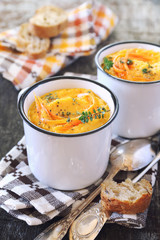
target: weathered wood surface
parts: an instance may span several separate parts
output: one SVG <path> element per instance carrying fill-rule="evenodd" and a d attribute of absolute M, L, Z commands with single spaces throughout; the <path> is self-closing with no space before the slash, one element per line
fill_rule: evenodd
<path fill-rule="evenodd" d="M 129 40 L 142 40 L 160 44 L 160 0 L 155 0 L 100 0 L 112 9 L 119 17 L 119 23 L 112 35 L 98 47 L 98 49 L 107 44 L 118 41 Z M 0 158 L 4 156 L 17 142 L 23 135 L 23 129 L 22 122 L 19 116 L 16 105 L 17 96 L 17 92 L 10 82 L 1 78 L 0 81 Z M 118 240 L 124 239 L 133 240 L 156 240 L 160 239 L 160 177 L 158 176 L 152 201 L 149 210 L 146 228 L 141 230 L 130 229 L 114 224 L 109 224 L 104 227 L 96 239 L 103 239 L 107 240 L 111 239 Z M 54 3 L 62 7 L 66 6 L 67 9 L 85 1 L 75 0 L 60 0 L 62 1 L 54 0 L 8 0 L 0 0 L 0 31 L 17 26 L 17 25 L 26 21 L 34 12 L 37 7 L 49 3 Z M 0 240 L 32 240 L 39 233 L 51 223 L 49 223 L 39 226 L 30 227 L 25 223 L 12 217 L 0 208 Z M 66 71 L 89 73 L 92 73 L 96 74 L 96 67 L 94 61 L 94 55 L 87 57 L 83 57 L 79 59 L 74 63 L 59 73 L 62 74 Z M 68 239 L 67 235 L 64 239 Z"/>

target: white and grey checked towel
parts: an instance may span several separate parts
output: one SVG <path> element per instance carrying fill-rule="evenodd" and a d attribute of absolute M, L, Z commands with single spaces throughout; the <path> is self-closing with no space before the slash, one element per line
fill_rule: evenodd
<path fill-rule="evenodd" d="M 74 207 L 79 201 L 93 191 L 97 185 L 101 183 L 102 179 L 108 174 L 107 171 L 104 175 L 99 181 L 87 188 L 77 191 L 61 191 L 50 188 L 44 185 L 37 180 L 32 174 L 28 166 L 26 149 L 25 142 L 25 137 L 23 137 L 11 151 L 7 153 L 5 157 L 0 161 L 0 206 L 9 213 L 13 216 L 19 219 L 23 220 L 29 225 L 38 225 L 46 222 L 50 220 L 56 216 L 62 213 L 66 210 L 71 211 L 72 209 L 70 206 Z M 147 211 L 141 214 L 133 215 L 125 215 L 113 213 L 110 218 L 110 222 L 115 222 L 130 227 L 142 228 L 145 226 L 145 222 L 147 215 Z M 151 181 L 153 187 L 156 179 L 157 168 L 156 164 L 149 173 L 144 177 Z M 112 140 L 112 147 L 122 142 L 127 141 L 124 139 L 116 138 Z M 121 172 L 119 180 L 121 180 L 127 177 L 132 177 L 130 174 L 127 176 L 127 173 L 123 172 L 123 175 Z"/>
<path fill-rule="evenodd" d="M 77 191 L 59 191 L 55 189 L 47 187 L 37 180 L 32 174 L 28 165 L 27 159 L 27 155 L 25 143 L 25 137 L 23 137 L 12 150 L 5 155 L 0 162 L 0 207 L 5 210 L 13 216 L 19 219 L 23 220 L 29 225 L 37 225 L 42 224 L 50 220 L 56 216 L 65 214 L 72 210 L 78 204 L 99 185 L 102 181 L 108 174 L 107 170 L 100 180 L 94 184 L 87 188 Z M 128 227 L 141 228 L 145 227 L 145 224 L 148 210 L 144 211 L 146 212 L 135 215 L 125 215 L 114 213 L 111 216 L 108 222 L 116 223 L 121 224 Z M 158 167 L 157 163 L 144 177 L 151 182 L 152 186 L 155 184 Z M 128 172 L 130 173 L 123 172 L 119 173 L 116 180 L 119 181 L 126 179 L 128 177 L 133 178 L 138 173 Z M 128 140 L 121 138 L 117 137 L 112 140 L 112 147 Z M 76 74 L 77 76 L 86 77 L 94 80 L 97 78 L 93 75 L 81 74 Z M 65 73 L 65 75 L 76 75 L 73 73 Z"/>

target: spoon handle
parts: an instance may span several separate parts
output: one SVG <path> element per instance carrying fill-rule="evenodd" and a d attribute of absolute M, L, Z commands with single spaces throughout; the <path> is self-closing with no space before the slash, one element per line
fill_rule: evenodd
<path fill-rule="evenodd" d="M 159 152 L 152 162 L 136 177 L 131 181 L 134 183 L 135 183 L 140 180 L 149 169 L 153 167 L 151 166 L 154 166 L 160 159 L 160 152 Z"/>
<path fill-rule="evenodd" d="M 52 239 L 56 240 L 60 240 L 64 237 L 68 230 L 70 226 L 78 215 L 85 209 L 100 192 L 101 188 L 101 186 L 98 186 L 82 203 L 82 204 L 73 211 L 71 212 L 65 217 L 59 221 L 50 225 L 50 226 L 37 236 L 34 240 L 52 240 Z"/>
<path fill-rule="evenodd" d="M 74 211 L 71 212 L 65 217 L 59 221 L 50 225 L 50 226 L 37 236 L 34 240 L 49 240 L 53 239 L 56 240 L 60 240 L 64 237 L 68 230 L 70 226 L 78 215 L 89 205 L 100 192 L 101 190 L 101 185 L 99 185 L 82 203 L 81 205 L 77 207 Z M 109 174 L 104 180 L 105 181 L 108 179 L 113 178 L 117 173 L 120 169 L 115 167 L 112 167 Z"/>
<path fill-rule="evenodd" d="M 69 239 L 72 240 L 85 240 L 83 239 L 90 240 L 95 239 L 96 237 L 99 233 L 103 226 L 109 218 L 110 216 L 110 214 L 106 215 L 102 209 L 101 204 L 99 203 L 97 203 L 92 206 L 90 206 L 88 210 L 82 214 L 73 222 L 69 231 Z"/>
<path fill-rule="evenodd" d="M 75 220 L 70 229 L 70 240 L 94 240 L 98 234 L 101 230 L 103 226 L 109 217 L 109 215 L 112 213 L 108 213 L 108 216 L 104 217 L 103 214 L 103 212 L 99 203 L 98 203 L 93 207 L 89 208 L 86 212 L 83 213 Z M 160 160 L 160 152 L 159 152 L 153 161 L 136 177 L 132 180 L 133 182 L 134 183 L 135 183 L 144 176 L 145 173 Z M 87 226 L 90 226 L 91 224 L 90 230 L 87 230 Z M 95 219 L 97 224 L 93 225 L 93 220 L 95 223 Z M 82 228 L 83 226 L 83 230 L 82 232 Z M 87 236 L 86 234 L 86 230 L 87 232 Z"/>

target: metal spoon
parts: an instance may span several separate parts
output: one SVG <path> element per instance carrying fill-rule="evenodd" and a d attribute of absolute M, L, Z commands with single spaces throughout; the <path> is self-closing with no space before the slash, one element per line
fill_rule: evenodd
<path fill-rule="evenodd" d="M 127 171 L 131 170 L 133 171 L 142 168 L 152 161 L 155 156 L 155 148 L 156 144 L 151 140 L 147 139 L 139 139 L 135 140 L 132 140 L 120 145 L 115 149 L 112 152 L 110 156 L 110 160 L 112 165 L 112 167 L 107 177 L 104 181 L 108 180 L 110 178 L 112 179 L 117 173 L 118 171 L 123 170 L 127 170 Z M 52 224 L 34 239 L 37 240 L 60 240 L 64 237 L 72 223 L 77 217 L 93 200 L 100 192 L 101 190 L 101 186 L 98 186 L 82 203 L 81 205 L 77 207 L 74 211 L 70 212 L 69 214 L 59 221 L 55 223 Z M 101 222 L 105 222 L 106 220 L 104 216 L 104 215 L 100 217 L 105 219 Z M 152 144 L 154 147 L 154 151 L 151 146 Z"/>
<path fill-rule="evenodd" d="M 81 214 L 73 223 L 70 229 L 69 236 L 70 236 L 70 240 L 91 240 L 95 239 L 98 234 L 106 222 L 110 217 L 111 213 L 108 212 L 107 216 L 103 211 L 100 203 L 95 203 L 95 204 L 91 206 L 88 210 Z M 128 145 L 129 144 L 125 144 L 125 146 L 120 146 L 115 150 L 111 156 L 111 161 L 113 165 L 113 170 L 119 163 L 122 168 L 125 168 L 122 170 L 137 170 L 143 166 L 145 166 L 145 162 L 144 160 L 141 164 L 137 162 L 132 162 L 131 160 L 131 156 L 133 150 L 135 158 L 137 161 L 138 159 L 137 155 L 141 156 L 142 152 L 145 151 L 147 155 L 150 148 L 150 144 L 148 145 L 147 146 L 147 141 L 144 141 L 144 145 L 141 149 L 137 149 L 137 147 L 134 152 L 133 149 L 136 145 L 134 145 L 134 141 L 133 140 L 132 143 Z M 160 159 L 160 151 L 151 163 L 137 176 L 131 181 L 135 183 L 141 179 L 147 171 L 157 163 Z M 123 159 L 120 158 L 121 154 L 124 150 L 125 154 L 125 155 Z M 146 159 L 146 162 L 149 162 L 149 159 Z M 126 146 L 129 146 L 129 148 L 125 149 Z M 114 172 L 112 176 L 111 178 L 114 177 Z M 135 142 L 136 143 L 138 143 L 138 141 Z M 141 159 L 141 157 L 138 158 Z M 152 148 L 151 151 L 152 153 Z M 145 155 L 144 158 L 146 157 Z"/>
<path fill-rule="evenodd" d="M 156 153 L 158 149 L 158 145 L 157 142 L 152 140 L 146 139 L 136 139 L 127 142 L 123 144 L 118 145 L 118 147 L 114 149 L 110 155 L 110 159 L 111 165 L 117 167 L 115 166 L 120 167 L 121 170 L 130 171 L 135 171 L 145 167 L 146 166 L 152 161 L 155 156 L 155 151 Z"/>

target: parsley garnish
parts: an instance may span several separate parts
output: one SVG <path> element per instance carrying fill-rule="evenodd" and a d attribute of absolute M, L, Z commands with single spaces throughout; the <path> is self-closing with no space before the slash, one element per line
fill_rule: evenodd
<path fill-rule="evenodd" d="M 73 98 L 72 97 L 73 103 L 72 102 L 73 105 L 78 104 L 77 99 Z"/>
<path fill-rule="evenodd" d="M 150 70 L 146 69 L 148 68 L 143 68 L 142 71 L 144 74 L 150 73 Z"/>
<path fill-rule="evenodd" d="M 47 101 L 48 102 L 55 99 L 53 95 L 50 93 L 46 95 L 45 98 Z"/>
<path fill-rule="evenodd" d="M 93 111 L 93 113 L 89 112 L 91 111 L 82 112 L 82 114 L 79 118 L 79 121 L 80 119 L 82 123 L 88 123 L 90 119 L 91 122 L 92 121 L 94 117 L 96 120 L 97 118 L 101 119 L 99 118 L 104 118 L 105 111 L 106 112 L 110 111 L 111 110 L 107 110 L 103 107 L 101 108 L 100 106 L 98 109 L 97 107 L 97 112 L 94 108 Z"/>
<path fill-rule="evenodd" d="M 71 113 L 72 112 L 67 112 L 66 114 L 68 117 Z"/>
<path fill-rule="evenodd" d="M 44 97 L 48 103 L 54 100 L 59 99 L 56 93 L 55 94 L 55 98 L 52 93 L 50 93 L 48 94 Z M 57 101 L 57 103 L 58 103 L 58 102 Z"/>
<path fill-rule="evenodd" d="M 104 69 L 110 70 L 111 67 L 113 67 L 113 61 L 108 59 L 107 57 L 104 57 L 103 62 L 104 60 L 104 68 L 103 66 L 104 70 L 106 70 Z"/>
<path fill-rule="evenodd" d="M 133 63 L 133 61 L 131 59 L 127 59 L 127 65 L 132 65 Z"/>
<path fill-rule="evenodd" d="M 133 63 L 134 62 L 130 59 L 127 59 L 127 65 L 132 65 Z M 121 59 L 120 58 L 120 63 L 124 64 L 125 62 Z"/>
<path fill-rule="evenodd" d="M 114 59 L 110 56 L 107 58 L 110 60 Z"/>

